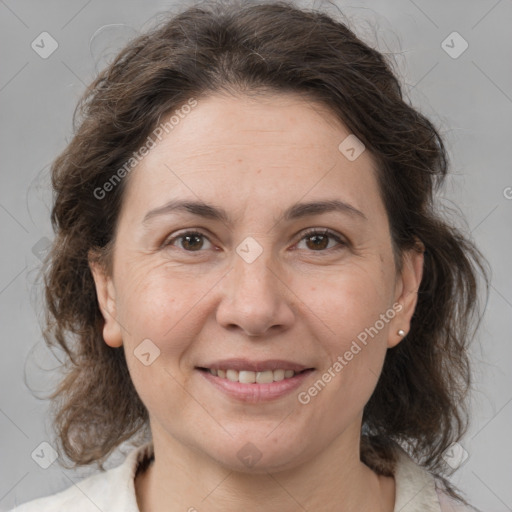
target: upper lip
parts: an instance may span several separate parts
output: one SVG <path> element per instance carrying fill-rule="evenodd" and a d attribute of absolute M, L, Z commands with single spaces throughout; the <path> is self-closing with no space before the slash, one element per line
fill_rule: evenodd
<path fill-rule="evenodd" d="M 300 372 L 311 367 L 290 361 L 274 359 L 257 361 L 240 358 L 228 359 L 220 360 L 198 366 L 198 368 L 221 370 L 231 369 L 240 371 L 244 370 L 258 372 L 281 369 L 288 370 L 292 370 L 296 372 Z"/>

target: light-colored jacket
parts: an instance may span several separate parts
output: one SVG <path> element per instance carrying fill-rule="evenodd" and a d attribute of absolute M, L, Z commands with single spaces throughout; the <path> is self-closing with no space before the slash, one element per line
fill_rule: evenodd
<path fill-rule="evenodd" d="M 99 512 L 140 512 L 137 503 L 134 484 L 134 478 L 139 464 L 154 453 L 151 441 L 130 452 L 122 464 L 112 469 L 95 474 L 84 479 L 80 482 L 56 494 L 36 499 L 16 507 L 10 512 Z M 394 475 L 396 488 L 394 512 L 473 512 L 473 509 L 465 507 L 449 497 L 442 489 L 442 484 L 430 473 L 414 462 L 404 450 L 398 449 L 399 456 Z"/>

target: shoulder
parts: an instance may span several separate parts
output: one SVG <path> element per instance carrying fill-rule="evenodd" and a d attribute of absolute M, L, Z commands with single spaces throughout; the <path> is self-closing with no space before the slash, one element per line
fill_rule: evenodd
<path fill-rule="evenodd" d="M 440 512 L 476 512 L 476 508 L 466 506 L 454 499 L 448 494 L 444 490 L 441 483 L 439 483 L 439 487 L 436 490 L 440 506 Z"/>
<path fill-rule="evenodd" d="M 464 505 L 447 494 L 441 480 L 437 478 L 426 469 L 415 462 L 403 448 L 397 446 L 397 463 L 394 470 L 395 486 L 395 505 L 394 512 L 477 512 L 472 508 Z"/>
<path fill-rule="evenodd" d="M 147 443 L 135 449 L 129 454 L 121 465 L 106 471 L 102 471 L 74 484 L 66 489 L 53 495 L 42 497 L 20 505 L 9 512 L 56 512 L 64 510 L 72 510 L 76 512 L 97 512 L 101 510 L 132 512 L 138 512 L 136 501 L 134 485 L 134 478 L 136 470 L 141 461 L 152 452 L 152 443 Z"/>

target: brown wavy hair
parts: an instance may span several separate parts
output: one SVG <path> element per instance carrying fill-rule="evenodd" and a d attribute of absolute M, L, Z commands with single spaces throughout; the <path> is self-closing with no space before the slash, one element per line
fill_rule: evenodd
<path fill-rule="evenodd" d="M 434 197 L 449 170 L 447 151 L 435 126 L 405 100 L 391 61 L 357 37 L 344 22 L 320 10 L 299 9 L 290 2 L 205 2 L 171 13 L 153 29 L 130 42 L 87 88 L 74 113 L 74 138 L 52 164 L 52 183 L 55 195 L 51 218 L 56 237 L 44 265 L 46 316 L 44 335 L 48 346 L 65 350 L 64 376 L 51 396 L 58 442 L 75 467 L 96 462 L 102 470 L 105 459 L 122 443 L 148 431 L 148 414 L 131 381 L 122 347 L 110 348 L 102 337 L 103 321 L 87 256 L 92 249 L 109 272 L 116 224 L 128 175 L 101 200 L 95 194 L 132 156 L 164 118 L 192 98 L 199 99 L 213 93 L 244 94 L 295 93 L 326 106 L 364 143 L 378 163 L 379 188 L 387 211 L 398 271 L 402 252 L 423 243 L 425 250 L 424 271 L 410 332 L 398 345 L 388 350 L 378 385 L 364 409 L 360 459 L 380 474 L 392 474 L 396 443 L 406 447 L 416 460 L 444 481 L 450 495 L 465 501 L 443 476 L 448 471 L 441 456 L 451 443 L 461 439 L 468 427 L 467 395 L 472 381 L 467 348 L 479 325 L 479 272 L 488 290 L 487 262 L 472 241 L 450 222 L 444 219 Z"/>

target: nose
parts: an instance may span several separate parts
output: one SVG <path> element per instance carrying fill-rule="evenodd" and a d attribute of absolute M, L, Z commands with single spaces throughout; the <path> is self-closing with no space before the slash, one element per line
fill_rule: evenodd
<path fill-rule="evenodd" d="M 283 331 L 291 326 L 295 318 L 295 314 L 290 301 L 294 295 L 286 283 L 286 275 L 271 262 L 270 250 L 266 249 L 256 260 L 249 263 L 235 252 L 233 267 L 223 280 L 222 289 L 222 298 L 217 309 L 216 316 L 218 324 L 229 330 L 240 329 L 248 336 L 263 336 Z"/>

